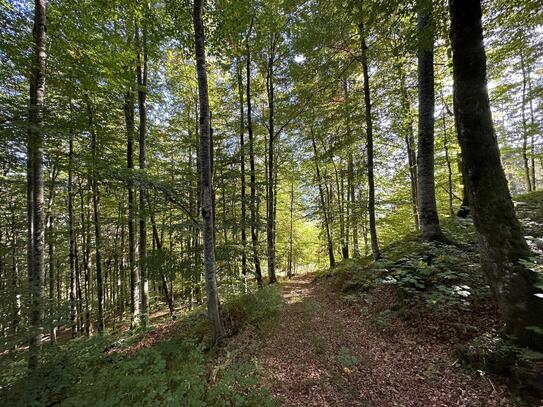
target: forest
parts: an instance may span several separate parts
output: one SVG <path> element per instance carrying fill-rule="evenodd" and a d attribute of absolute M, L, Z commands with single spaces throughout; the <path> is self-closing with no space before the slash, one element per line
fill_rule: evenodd
<path fill-rule="evenodd" d="M 0 405 L 13 406 L 543 406 L 543 0 L 0 0 Z"/>

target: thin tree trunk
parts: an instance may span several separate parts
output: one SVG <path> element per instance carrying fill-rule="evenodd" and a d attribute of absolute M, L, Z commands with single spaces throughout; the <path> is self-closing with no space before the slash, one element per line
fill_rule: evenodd
<path fill-rule="evenodd" d="M 91 183 L 92 189 L 93 215 L 95 238 L 95 255 L 96 279 L 97 301 L 97 319 L 98 324 L 97 331 L 100 336 L 104 331 L 104 289 L 102 269 L 102 251 L 101 242 L 102 238 L 101 231 L 100 195 L 98 176 L 96 167 L 98 160 L 98 142 L 96 132 L 94 125 L 94 116 L 90 98 L 88 94 L 86 94 L 87 111 L 89 120 L 88 127 L 91 137 L 92 165 Z"/>
<path fill-rule="evenodd" d="M 275 266 L 275 207 L 274 197 L 275 163 L 274 153 L 275 147 L 275 129 L 274 125 L 275 105 L 274 74 L 276 35 L 273 33 L 270 40 L 270 46 L 269 55 L 267 63 L 266 82 L 268 101 L 268 165 L 267 188 L 267 255 L 268 273 L 269 283 L 272 284 L 276 282 Z"/>
<path fill-rule="evenodd" d="M 538 280 L 537 274 L 519 261 L 531 255 L 516 217 L 500 158 L 500 154 L 492 121 L 487 86 L 486 57 L 483 41 L 481 1 L 465 0 L 450 0 L 449 7 L 451 19 L 451 38 L 453 54 L 455 113 L 456 125 L 462 152 L 464 177 L 468 185 L 475 227 L 478 233 L 483 268 L 496 298 L 501 316 L 506 324 L 506 332 L 514 337 L 519 343 L 539 350 L 543 350 L 543 334 L 532 327 L 543 328 L 543 300 L 540 289 L 536 287 Z"/>
<path fill-rule="evenodd" d="M 18 282 L 19 271 L 17 253 L 17 248 L 18 244 L 16 219 L 15 215 L 16 211 L 15 204 L 11 208 L 12 237 L 11 248 L 11 287 L 13 295 L 13 310 L 11 328 L 11 334 L 15 337 L 19 331 L 19 328 L 21 320 L 21 305 L 22 307 L 21 298 L 22 296 L 19 290 L 19 286 Z"/>
<path fill-rule="evenodd" d="M 28 258 L 28 282 L 30 299 L 29 304 L 29 348 L 28 367 L 30 371 L 36 370 L 38 366 L 42 334 L 42 293 L 44 254 L 44 234 L 43 159 L 43 137 L 42 133 L 43 107 L 45 95 L 46 41 L 46 0 L 35 0 L 33 37 L 34 41 L 34 52 L 30 91 L 29 120 L 28 149 L 28 166 L 29 170 L 28 179 L 28 216 L 29 220 L 28 229 Z"/>
<path fill-rule="evenodd" d="M 91 306 L 91 302 L 90 298 L 91 294 L 90 257 L 90 225 L 89 212 L 85 213 L 85 207 L 84 194 L 82 184 L 80 184 L 80 211 L 82 230 L 82 248 L 84 279 L 85 303 L 85 321 L 84 325 L 85 331 L 85 335 L 89 336 L 91 332 L 91 320 L 90 316 Z M 87 205 L 88 207 L 88 200 Z"/>
<path fill-rule="evenodd" d="M 293 274 L 293 251 L 294 229 L 294 220 L 293 216 L 294 210 L 294 181 L 292 178 L 291 182 L 290 195 L 290 208 L 289 213 L 290 211 L 289 228 L 289 246 L 288 259 L 287 274 L 288 278 L 291 278 Z"/>
<path fill-rule="evenodd" d="M 137 269 L 136 258 L 135 227 L 135 214 L 136 210 L 135 205 L 133 178 L 134 160 L 133 156 L 135 127 L 134 118 L 134 109 L 135 105 L 133 87 L 133 77 L 130 85 L 125 95 L 124 108 L 126 132 L 127 136 L 127 148 L 126 152 L 127 162 L 127 168 L 129 172 L 127 181 L 128 197 L 128 262 L 130 278 L 130 297 L 131 327 L 137 327 L 140 323 L 140 276 Z"/>
<path fill-rule="evenodd" d="M 449 144 L 447 131 L 446 110 L 443 94 L 442 92 L 441 96 L 443 104 L 442 122 L 444 147 L 445 157 L 447 167 L 448 183 L 448 202 L 449 212 L 450 216 L 454 216 L 453 199 L 453 179 L 452 168 L 449 151 Z"/>
<path fill-rule="evenodd" d="M 47 224 L 47 231 L 48 259 L 49 283 L 49 311 L 51 328 L 50 333 L 50 343 L 56 343 L 57 326 L 60 301 L 60 297 L 55 304 L 55 300 L 56 282 L 58 285 L 55 263 L 55 252 L 54 229 L 54 225 L 55 219 L 53 210 L 55 195 L 55 183 L 57 175 L 57 171 L 55 166 L 53 166 L 51 174 L 51 185 L 49 190 L 49 194 L 47 202 L 47 210 L 46 214 Z"/>
<path fill-rule="evenodd" d="M 405 134 L 404 138 L 407 152 L 411 190 L 412 211 L 416 230 L 419 231 L 420 227 L 418 209 L 418 193 L 417 164 L 417 160 L 415 148 L 415 141 L 411 111 L 411 106 L 408 93 L 405 76 L 403 69 L 398 62 L 400 81 L 401 101 L 405 125 Z"/>
<path fill-rule="evenodd" d="M 527 77 L 525 63 L 524 58 L 524 54 L 521 47 L 520 56 L 522 76 L 522 105 L 521 112 L 522 118 L 523 134 L 522 155 L 524 167 L 525 179 L 528 192 L 530 192 L 533 190 L 532 185 L 532 181 L 530 169 L 530 161 L 528 155 L 528 140 L 529 134 L 526 113 L 527 85 Z"/>
<path fill-rule="evenodd" d="M 336 195 L 338 202 L 339 219 L 340 233 L 341 253 L 343 259 L 348 259 L 349 256 L 348 251 L 348 242 L 346 237 L 345 212 L 343 178 L 340 174 L 341 170 L 339 172 L 335 162 L 331 154 L 330 160 L 333 165 L 336 184 Z"/>
<path fill-rule="evenodd" d="M 175 320 L 176 318 L 173 299 L 173 293 L 170 289 L 168 285 L 168 281 L 167 277 L 165 273 L 161 273 L 161 279 L 162 287 L 166 300 L 172 320 Z M 152 226 L 153 238 L 154 245 L 157 251 L 162 251 L 163 247 L 163 239 L 160 237 L 155 219 L 154 211 L 152 209 L 150 201 L 148 199 L 150 218 Z"/>
<path fill-rule="evenodd" d="M 417 158 L 418 198 L 419 219 L 422 239 L 426 241 L 443 241 L 444 237 L 440 229 L 435 193 L 434 164 L 434 108 L 435 104 L 434 89 L 434 69 L 433 65 L 434 53 L 434 32 L 432 12 L 432 3 L 428 0 L 417 0 L 418 24 L 418 75 L 419 119 L 418 150 Z"/>
<path fill-rule="evenodd" d="M 215 344 L 226 334 L 220 317 L 216 275 L 214 229 L 213 218 L 212 195 L 213 188 L 211 170 L 211 152 L 209 103 L 205 51 L 205 37 L 202 19 L 202 0 L 194 0 L 193 19 L 195 38 L 195 49 L 198 83 L 198 90 L 200 113 L 199 121 L 200 141 L 201 190 L 204 250 L 205 274 L 208 316 L 211 325 L 212 343 Z"/>
<path fill-rule="evenodd" d="M 241 229 L 242 251 L 242 274 L 244 277 L 246 287 L 247 275 L 247 260 L 246 249 L 247 245 L 246 226 L 246 185 L 245 162 L 245 129 L 244 106 L 243 70 L 241 56 L 237 62 L 237 72 L 238 88 L 240 108 L 240 160 L 241 182 Z"/>
<path fill-rule="evenodd" d="M 251 21 L 251 26 L 246 41 L 246 87 L 247 109 L 247 128 L 249 139 L 250 178 L 250 221 L 251 237 L 253 253 L 253 259 L 257 284 L 262 287 L 262 276 L 259 253 L 259 246 L 257 230 L 257 216 L 258 212 L 257 207 L 256 182 L 256 172 L 254 148 L 254 138 L 252 120 L 252 106 L 251 83 L 251 54 L 249 40 L 253 25 L 253 21 Z"/>
<path fill-rule="evenodd" d="M 138 49 L 137 58 L 138 105 L 139 115 L 139 169 L 144 172 L 146 167 L 146 144 L 147 122 L 147 109 L 146 105 L 148 68 L 147 67 L 148 58 L 147 53 L 147 38 L 146 27 L 144 23 L 142 30 L 142 40 L 140 45 L 139 27 L 136 27 L 136 41 Z M 147 191 L 144 183 L 141 183 L 139 197 L 140 202 L 139 209 L 139 260 L 140 282 L 140 299 L 141 303 L 140 314 L 140 321 L 143 326 L 146 326 L 148 322 L 148 298 L 149 294 L 146 260 L 147 252 L 146 207 L 145 203 Z"/>
<path fill-rule="evenodd" d="M 379 246 L 376 226 L 375 205 L 374 161 L 373 138 L 373 129 L 371 111 L 371 101 L 367 55 L 367 48 L 365 37 L 365 31 L 363 22 L 359 22 L 359 31 L 361 43 L 361 61 L 363 70 L 364 84 L 365 117 L 366 125 L 367 149 L 368 194 L 368 205 L 369 229 L 371 241 L 372 254 L 375 261 L 381 257 Z"/>
<path fill-rule="evenodd" d="M 330 268 L 334 268 L 336 263 L 334 253 L 333 242 L 331 234 L 329 219 L 326 202 L 325 195 L 322 183 L 322 179 L 318 162 L 318 155 L 316 143 L 312 127 L 311 130 L 312 144 L 313 148 L 317 179 L 319 190 L 319 194 L 321 205 L 321 209 L 323 213 L 325 230 L 326 234 L 327 242 L 327 246 L 329 261 Z"/>
<path fill-rule="evenodd" d="M 529 100 L 530 122 L 531 148 L 531 165 L 532 187 L 533 192 L 537 189 L 536 174 L 535 158 L 536 154 L 535 147 L 535 135 L 537 131 L 535 119 L 534 115 L 533 100 L 534 94 L 533 96 L 532 90 L 530 70 L 528 68 L 527 75 L 528 94 Z"/>
<path fill-rule="evenodd" d="M 360 257 L 359 240 L 358 231 L 358 227 L 359 223 L 357 210 L 356 189 L 354 175 L 354 162 L 353 155 L 352 152 L 349 156 L 348 170 L 349 186 L 350 203 L 351 207 L 350 212 L 350 219 L 353 237 L 353 255 L 355 258 Z"/>
<path fill-rule="evenodd" d="M 75 338 L 77 334 L 77 303 L 76 280 L 76 265 L 75 267 L 76 258 L 75 249 L 76 251 L 75 238 L 73 204 L 73 131 L 70 131 L 69 136 L 68 170 L 68 218 L 69 240 L 69 259 L 70 281 L 70 292 L 69 296 L 70 302 L 70 316 L 71 334 L 72 338 Z"/>

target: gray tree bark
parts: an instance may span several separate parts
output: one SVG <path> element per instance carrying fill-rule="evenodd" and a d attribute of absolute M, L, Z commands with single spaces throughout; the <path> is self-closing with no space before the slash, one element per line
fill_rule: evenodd
<path fill-rule="evenodd" d="M 95 237 L 95 257 L 97 304 L 97 331 L 100 336 L 104 331 L 104 288 L 102 268 L 102 243 L 101 222 L 100 199 L 100 192 L 97 168 L 98 156 L 98 143 L 96 131 L 94 124 L 94 116 L 92 104 L 89 95 L 85 95 L 86 100 L 88 117 L 88 128 L 91 135 L 92 168 L 91 179 L 93 210 L 93 218 Z"/>
<path fill-rule="evenodd" d="M 205 283 L 207 298 L 208 317 L 210 322 L 211 328 L 212 343 L 215 344 L 226 334 L 220 317 L 218 292 L 216 278 L 216 271 L 213 214 L 212 196 L 213 184 L 212 186 L 211 163 L 210 116 L 206 65 L 204 28 L 202 20 L 202 0 L 194 0 L 193 11 L 193 20 L 195 39 L 195 50 L 198 85 L 199 106 L 200 110 L 199 119 L 199 127 L 200 137 L 199 146 L 201 173 L 201 197 L 202 205 L 201 209 L 203 224 L 204 256 L 205 272 Z"/>
<path fill-rule="evenodd" d="M 240 161 L 241 183 L 241 229 L 242 251 L 242 273 L 245 279 L 247 278 L 247 261 L 246 248 L 247 244 L 246 227 L 246 185 L 245 162 L 245 125 L 244 102 L 243 71 L 241 56 L 237 62 L 237 68 L 238 90 L 240 106 Z"/>
<path fill-rule="evenodd" d="M 266 82 L 268 101 L 268 130 L 269 134 L 268 139 L 268 158 L 267 191 L 267 259 L 269 283 L 272 284 L 276 282 L 275 263 L 275 176 L 275 159 L 274 155 L 275 149 L 275 129 L 274 125 L 275 113 L 274 65 L 275 63 L 276 33 L 271 34 L 269 55 L 267 63 Z"/>
<path fill-rule="evenodd" d="M 430 0 L 417 0 L 418 23 L 417 27 L 418 35 L 418 87 L 419 109 L 418 152 L 417 157 L 418 203 L 421 238 L 426 241 L 443 241 L 444 237 L 439 224 L 435 192 L 434 165 L 434 108 L 435 104 L 434 81 L 433 53 L 434 43 L 434 30 L 432 18 L 432 4 Z"/>
<path fill-rule="evenodd" d="M 29 297 L 29 347 L 28 367 L 32 372 L 38 367 L 42 333 L 42 289 L 44 269 L 44 226 L 43 137 L 42 131 L 43 115 L 43 108 L 45 97 L 46 40 L 46 0 L 35 0 L 33 36 L 34 40 L 34 56 L 30 88 L 28 148 L 28 221 L 28 275 Z"/>
<path fill-rule="evenodd" d="M 147 124 L 147 108 L 146 104 L 148 71 L 147 38 L 145 23 L 142 29 L 142 37 L 140 42 L 139 28 L 136 26 L 136 43 L 138 48 L 137 57 L 138 108 L 139 114 L 139 167 L 141 171 L 145 171 L 146 165 L 146 146 Z M 139 261 L 140 283 L 140 323 L 145 327 L 148 322 L 148 307 L 149 287 L 146 262 L 147 250 L 146 206 L 145 204 L 147 192 L 144 182 L 140 186 L 139 201 Z"/>
<path fill-rule="evenodd" d="M 318 155 L 316 143 L 312 127 L 311 129 L 312 145 L 314 153 L 314 157 L 316 170 L 317 180 L 319 190 L 319 194 L 321 206 L 321 209 L 323 213 L 325 230 L 326 234 L 328 255 L 330 268 L 334 268 L 336 264 L 334 252 L 333 243 L 330 227 L 330 223 L 325 196 L 321 174 L 319 165 L 318 164 Z"/>
<path fill-rule="evenodd" d="M 139 326 L 140 322 L 140 276 L 137 269 L 136 258 L 135 231 L 135 202 L 133 180 L 133 170 L 134 166 L 133 149 L 135 128 L 134 119 L 134 108 L 135 104 L 133 86 L 133 78 L 125 95 L 124 108 L 126 132 L 127 136 L 127 148 L 126 152 L 128 175 L 127 185 L 128 193 L 128 261 L 130 280 L 130 297 L 131 327 Z"/>
<path fill-rule="evenodd" d="M 368 206 L 369 228 L 371 243 L 372 254 L 374 259 L 379 259 L 381 255 L 380 252 L 376 227 L 375 204 L 374 158 L 373 139 L 373 126 L 371 112 L 371 100 L 368 68 L 367 49 L 364 24 L 360 22 L 358 27 L 361 41 L 361 61 L 363 70 L 364 84 L 365 117 L 366 125 L 367 164 L 368 184 Z"/>
<path fill-rule="evenodd" d="M 247 128 L 249 139 L 250 182 L 250 221 L 251 237 L 253 253 L 253 259 L 255 271 L 255 277 L 259 286 L 262 286 L 262 276 L 259 253 L 259 245 L 257 229 L 257 224 L 258 212 L 257 207 L 256 170 L 254 148 L 254 138 L 252 120 L 252 105 L 251 82 L 251 52 L 249 42 L 249 37 L 252 30 L 253 23 L 251 20 L 251 27 L 247 36 L 246 43 L 246 87 L 247 109 Z"/>

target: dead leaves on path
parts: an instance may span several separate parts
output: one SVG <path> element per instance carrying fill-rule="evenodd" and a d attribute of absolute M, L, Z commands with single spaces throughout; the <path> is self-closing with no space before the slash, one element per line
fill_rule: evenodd
<path fill-rule="evenodd" d="M 470 374 L 455 362 L 450 345 L 444 342 L 435 341 L 422 330 L 418 331 L 398 320 L 384 329 L 372 322 L 370 313 L 364 311 L 363 305 L 355 301 L 347 301 L 334 291 L 325 279 L 313 283 L 312 276 L 302 276 L 284 284 L 282 288 L 287 303 L 279 326 L 266 336 L 241 334 L 228 345 L 233 348 L 243 347 L 246 359 L 256 357 L 260 362 L 264 375 L 261 384 L 269 389 L 280 405 L 293 406 L 511 406 L 505 386 L 477 374 Z"/>

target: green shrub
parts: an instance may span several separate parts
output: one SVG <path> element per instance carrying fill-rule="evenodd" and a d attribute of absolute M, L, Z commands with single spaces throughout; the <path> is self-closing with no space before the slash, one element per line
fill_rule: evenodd
<path fill-rule="evenodd" d="M 284 301 L 279 289 L 275 286 L 267 286 L 261 289 L 234 297 L 225 304 L 225 316 L 232 331 L 237 332 L 241 327 L 249 325 L 253 327 L 257 330 L 263 332 L 272 327 L 278 320 L 284 305 Z"/>

